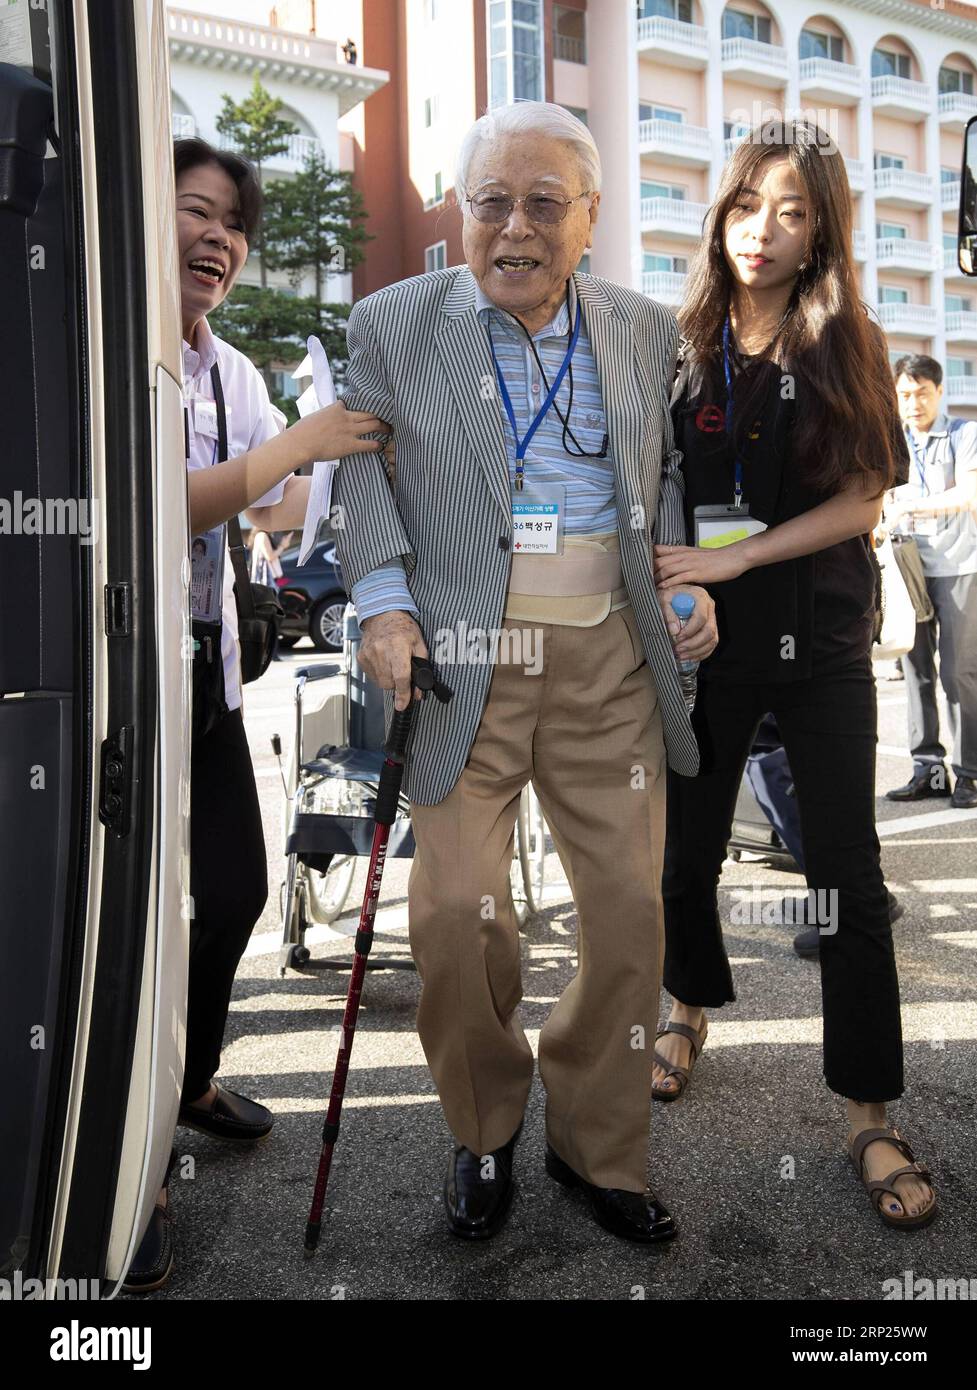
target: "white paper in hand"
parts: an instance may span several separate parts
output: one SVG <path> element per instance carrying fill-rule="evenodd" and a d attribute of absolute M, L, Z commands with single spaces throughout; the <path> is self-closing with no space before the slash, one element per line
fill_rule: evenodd
<path fill-rule="evenodd" d="M 298 565 L 305 565 L 314 546 L 322 520 L 329 515 L 334 474 L 339 460 L 315 462 L 304 524 Z M 300 418 L 334 403 L 337 397 L 326 353 L 319 339 L 311 335 L 306 342 L 312 367 L 313 383 L 296 401 Z"/>

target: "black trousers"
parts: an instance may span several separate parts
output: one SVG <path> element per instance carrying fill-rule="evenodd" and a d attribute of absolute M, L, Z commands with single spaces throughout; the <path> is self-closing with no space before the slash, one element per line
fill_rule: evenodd
<path fill-rule="evenodd" d="M 667 833 L 663 889 L 666 936 L 664 984 L 673 997 L 690 1006 L 717 1007 L 735 998 L 718 909 L 717 888 L 728 842 L 739 785 L 759 720 L 769 710 L 777 720 L 794 777 L 809 890 L 836 891 L 837 931 L 820 935 L 825 1080 L 834 1092 L 863 1103 L 893 1100 L 903 1091 L 903 1056 L 897 973 L 874 814 L 877 719 L 875 683 L 868 659 L 837 674 L 786 684 L 732 684 L 702 676 L 693 721 L 702 753 L 700 775 L 690 779 L 669 772 Z"/>
<path fill-rule="evenodd" d="M 227 713 L 212 730 L 193 742 L 191 768 L 191 834 L 190 879 L 193 910 L 190 931 L 188 1006 L 183 1102 L 195 1101 L 206 1091 L 219 1067 L 221 1046 L 235 972 L 267 898 L 267 868 L 259 803 L 241 708 Z"/>

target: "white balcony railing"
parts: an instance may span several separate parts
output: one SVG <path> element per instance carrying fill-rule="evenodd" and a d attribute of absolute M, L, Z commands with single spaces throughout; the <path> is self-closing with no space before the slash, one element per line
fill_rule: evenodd
<path fill-rule="evenodd" d="M 554 38 L 554 44 L 553 55 L 555 59 L 584 65 L 586 61 L 586 53 L 585 42 L 583 38 L 555 33 Z"/>
<path fill-rule="evenodd" d="M 876 238 L 875 251 L 877 264 L 882 268 L 889 266 L 899 266 L 928 271 L 935 268 L 935 249 L 931 243 L 913 239 L 896 237 Z"/>
<path fill-rule="evenodd" d="M 649 46 L 677 56 L 685 55 L 705 63 L 708 56 L 708 34 L 705 28 L 665 17 L 653 16 L 639 19 L 637 39 L 639 47 Z"/>
<path fill-rule="evenodd" d="M 845 157 L 845 164 L 851 191 L 864 191 L 866 184 L 866 169 L 865 162 L 861 160 Z"/>
<path fill-rule="evenodd" d="M 748 38 L 736 37 L 721 40 L 721 60 L 724 68 L 734 67 L 750 70 L 756 73 L 773 73 L 786 75 L 788 61 L 787 50 L 783 47 Z"/>
<path fill-rule="evenodd" d="M 970 405 L 977 404 L 977 376 L 959 375 L 948 375 L 944 377 L 945 397 L 947 404 Z"/>
<path fill-rule="evenodd" d="M 871 94 L 874 105 L 894 110 L 900 110 L 918 113 L 931 111 L 933 104 L 931 90 L 927 84 L 913 80 L 892 75 L 873 77 L 871 83 Z"/>
<path fill-rule="evenodd" d="M 891 303 L 878 303 L 877 310 L 881 324 L 887 331 L 928 335 L 936 331 L 938 319 L 937 309 L 929 304 Z"/>
<path fill-rule="evenodd" d="M 943 210 L 957 211 L 960 201 L 961 183 L 959 179 L 941 181 L 941 203 Z"/>
<path fill-rule="evenodd" d="M 284 152 L 270 157 L 266 162 L 268 167 L 279 168 L 301 169 L 310 153 L 321 153 L 323 148 L 322 143 L 317 138 L 301 134 L 296 134 L 286 137 L 287 147 Z M 221 136 L 219 145 L 224 149 L 236 149 L 234 142 L 229 136 Z"/>
<path fill-rule="evenodd" d="M 971 311 L 947 311 L 945 315 L 945 325 L 947 337 L 959 341 L 977 342 L 977 312 Z"/>
<path fill-rule="evenodd" d="M 708 210 L 708 204 L 659 196 L 641 199 L 640 214 L 642 226 L 652 230 L 669 230 L 683 234 L 698 237 L 701 233 L 703 220 Z"/>
<path fill-rule="evenodd" d="M 931 201 L 933 194 L 933 177 L 926 173 L 898 168 L 880 168 L 874 170 L 874 190 L 877 198 L 904 199 L 925 203 Z"/>
<path fill-rule="evenodd" d="M 192 115 L 181 113 L 173 113 L 171 118 L 172 128 L 172 135 L 174 139 L 192 138 L 196 136 L 196 122 Z"/>
<path fill-rule="evenodd" d="M 659 149 L 664 146 L 687 157 L 699 157 L 708 160 L 711 152 L 710 133 L 708 129 L 660 118 L 639 121 L 638 141 L 640 146 L 653 146 Z"/>
<path fill-rule="evenodd" d="M 685 274 L 673 272 L 655 271 L 642 273 L 642 293 L 663 303 L 673 305 L 681 303 L 684 293 L 687 278 Z"/>
<path fill-rule="evenodd" d="M 250 72 L 256 62 L 266 66 L 276 63 L 319 67 L 338 64 L 337 41 L 322 39 L 250 22 L 210 15 L 192 10 L 169 8 L 166 17 L 170 43 L 179 45 L 179 56 L 189 56 L 191 52 L 212 49 L 221 53 L 214 65 L 224 65 L 224 55 L 234 56 L 234 65 Z"/>
<path fill-rule="evenodd" d="M 959 91 L 952 91 L 939 94 L 938 101 L 938 113 L 941 123 L 964 125 L 970 117 L 977 114 L 977 96 Z"/>
<path fill-rule="evenodd" d="M 963 277 L 966 273 L 960 269 L 958 257 L 958 248 L 955 246 L 951 248 L 945 248 L 943 254 L 943 264 L 944 272 Z"/>
<path fill-rule="evenodd" d="M 857 66 L 821 57 L 801 59 L 799 66 L 800 88 L 824 84 L 859 92 L 861 87 L 861 69 Z"/>

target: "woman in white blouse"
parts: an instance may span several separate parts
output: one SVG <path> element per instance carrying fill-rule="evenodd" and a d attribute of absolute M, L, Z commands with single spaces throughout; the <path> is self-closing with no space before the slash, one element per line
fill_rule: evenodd
<path fill-rule="evenodd" d="M 187 427 L 190 529 L 196 560 L 204 548 L 198 538 L 211 536 L 216 569 L 224 558 L 219 613 L 225 711 L 207 732 L 193 738 L 191 785 L 191 929 L 185 1072 L 179 1123 L 231 1142 L 251 1143 L 269 1133 L 273 1120 L 269 1109 L 214 1083 L 235 971 L 267 896 L 266 862 L 259 805 L 241 710 L 241 681 L 233 571 L 226 549 L 225 522 L 241 513 L 259 530 L 284 530 L 303 525 L 311 479 L 292 475 L 305 463 L 382 449 L 382 442 L 362 436 L 388 431 L 388 425 L 366 412 L 346 410 L 340 402 L 309 415 L 285 430 L 285 417 L 272 406 L 260 374 L 244 354 L 212 334 L 206 317 L 228 296 L 247 259 L 249 243 L 261 213 L 261 191 L 256 172 L 246 160 L 196 139 L 175 142 L 176 206 L 183 331 L 183 366 Z M 165 1186 L 126 1279 L 126 1291 L 147 1292 L 164 1284 L 172 1269 L 172 1241 Z M 211 371 L 217 363 L 226 412 L 227 460 L 218 463 L 218 422 Z"/>

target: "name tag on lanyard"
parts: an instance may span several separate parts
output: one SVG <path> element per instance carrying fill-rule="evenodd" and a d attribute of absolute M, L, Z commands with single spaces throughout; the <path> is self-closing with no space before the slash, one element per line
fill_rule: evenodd
<path fill-rule="evenodd" d="M 193 538 L 191 544 L 191 582 L 190 586 L 191 616 L 193 620 L 219 625 L 222 619 L 223 582 L 226 547 L 226 525 L 221 525 Z M 192 413 L 194 434 L 214 439 L 212 465 L 217 459 L 219 430 L 217 404 L 197 395 L 194 389 L 185 400 L 186 441 L 188 456 L 190 447 L 190 417 Z"/>
<path fill-rule="evenodd" d="M 193 539 L 191 546 L 191 611 L 193 619 L 218 624 L 222 617 L 222 607 L 224 560 L 226 548 L 225 526 L 222 525 Z"/>
<path fill-rule="evenodd" d="M 554 401 L 571 362 L 579 338 L 581 326 L 581 306 L 578 299 L 573 331 L 564 359 L 553 383 L 524 437 L 520 438 L 510 395 L 495 351 L 490 322 L 488 327 L 491 350 L 500 392 L 516 445 L 516 478 L 511 500 L 513 537 L 513 551 L 522 554 L 562 554 L 566 507 L 566 489 L 564 484 L 525 480 L 524 463 L 531 440 Z"/>
<path fill-rule="evenodd" d="M 523 485 L 523 490 L 512 494 L 513 551 L 522 554 L 562 554 L 565 513 L 565 488 L 562 484 L 530 482 Z"/>
<path fill-rule="evenodd" d="M 910 534 L 921 537 L 936 536 L 946 525 L 946 513 L 934 513 L 912 512 L 906 517 L 907 527 Z M 911 428 L 907 428 L 905 432 L 909 449 L 917 472 L 923 498 L 931 495 L 926 473 L 925 445 L 921 451 Z"/>

